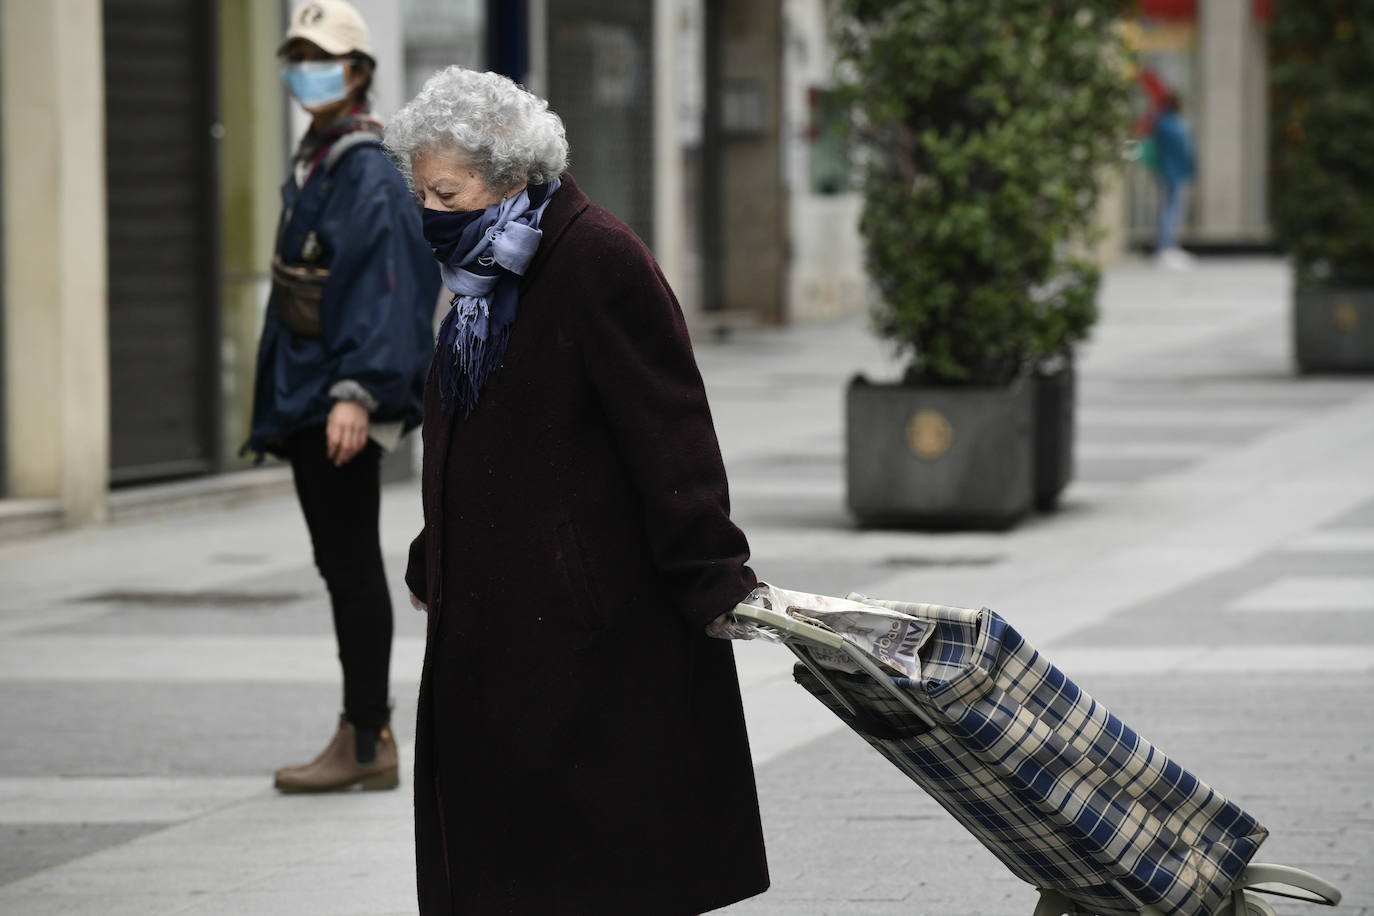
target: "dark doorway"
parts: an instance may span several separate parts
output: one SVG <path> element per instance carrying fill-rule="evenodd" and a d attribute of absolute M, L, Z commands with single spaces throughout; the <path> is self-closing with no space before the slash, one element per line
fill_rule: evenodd
<path fill-rule="evenodd" d="M 104 0 L 109 259 L 110 408 L 112 481 L 115 485 L 209 473 L 218 462 L 218 339 L 219 317 L 216 84 L 217 3 L 176 0 Z"/>

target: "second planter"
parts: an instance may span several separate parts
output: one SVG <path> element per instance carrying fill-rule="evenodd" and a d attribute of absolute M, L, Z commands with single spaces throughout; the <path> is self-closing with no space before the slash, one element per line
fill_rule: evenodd
<path fill-rule="evenodd" d="M 1008 528 L 1026 515 L 1035 502 L 1034 447 L 1035 387 L 1028 377 L 1002 388 L 920 386 L 872 383 L 856 376 L 846 393 L 846 469 L 848 506 L 861 525 L 942 528 Z"/>

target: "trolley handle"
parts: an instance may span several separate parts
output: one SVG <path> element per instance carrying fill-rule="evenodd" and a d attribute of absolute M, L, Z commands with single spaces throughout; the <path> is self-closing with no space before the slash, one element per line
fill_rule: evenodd
<path fill-rule="evenodd" d="M 840 651 L 847 656 L 876 683 L 883 687 L 891 696 L 929 728 L 937 727 L 928 712 L 903 690 L 892 683 L 892 676 L 881 668 L 869 657 L 838 634 L 819 626 L 798 620 L 784 613 L 743 602 L 735 608 L 734 615 L 741 620 L 778 631 L 809 643 Z M 808 651 L 798 646 L 788 645 L 809 670 L 854 717 L 879 736 L 889 730 L 860 705 L 849 698 L 846 691 L 816 663 Z"/>
<path fill-rule="evenodd" d="M 762 626 L 836 650 L 844 651 L 847 644 L 841 636 L 819 626 L 796 619 L 782 612 L 747 603 L 740 603 L 733 611 L 734 616 L 749 623 Z"/>

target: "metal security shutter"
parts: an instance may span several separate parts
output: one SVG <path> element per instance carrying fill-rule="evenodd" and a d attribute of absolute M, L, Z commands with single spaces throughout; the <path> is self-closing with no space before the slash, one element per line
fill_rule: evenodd
<path fill-rule="evenodd" d="M 213 469 L 217 456 L 218 293 L 216 160 L 214 147 L 216 3 L 179 0 L 104 0 L 108 206 L 112 481 L 116 484 L 205 473 Z"/>
<path fill-rule="evenodd" d="M 648 245 L 653 245 L 653 4 L 639 0 L 547 0 L 548 38 L 547 42 L 549 106 L 563 118 L 571 150 L 571 171 L 592 201 L 621 217 Z"/>

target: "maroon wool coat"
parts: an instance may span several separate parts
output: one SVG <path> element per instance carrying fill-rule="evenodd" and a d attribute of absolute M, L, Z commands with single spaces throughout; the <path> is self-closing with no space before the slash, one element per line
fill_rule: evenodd
<path fill-rule="evenodd" d="M 525 278 L 505 360 L 467 419 L 443 414 L 431 375 L 424 418 L 423 531 L 412 546 L 406 582 L 431 607 L 418 715 L 414 782 L 420 914 L 631 914 L 643 916 L 702 913 L 760 893 L 769 886 L 756 793 L 731 645 L 703 634 L 708 621 L 729 610 L 755 587 L 745 537 L 729 520 L 727 484 L 707 401 L 679 307 L 648 250 L 620 220 L 590 203 L 567 174 L 542 218 L 543 241 Z"/>

